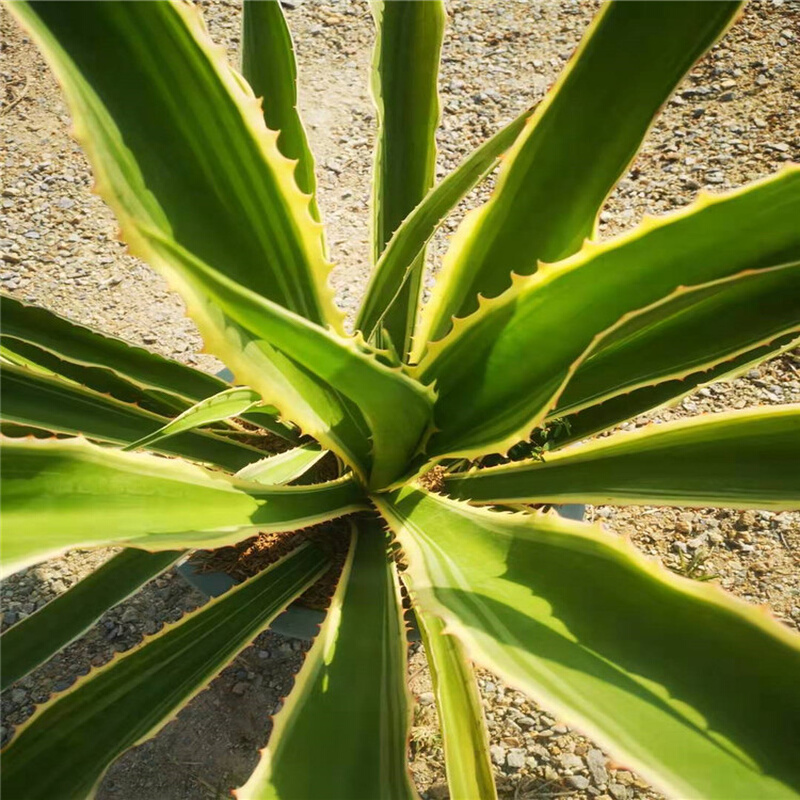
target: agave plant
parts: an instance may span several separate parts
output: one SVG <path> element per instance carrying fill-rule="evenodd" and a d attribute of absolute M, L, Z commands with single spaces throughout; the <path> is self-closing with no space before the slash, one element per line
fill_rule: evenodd
<path fill-rule="evenodd" d="M 490 669 L 585 732 L 674 798 L 799 798 L 800 643 L 765 611 L 661 569 L 611 532 L 546 511 L 563 502 L 800 509 L 800 406 L 757 408 L 588 438 L 791 347 L 800 333 L 800 169 L 794 166 L 730 194 L 710 196 L 607 242 L 593 238 L 598 211 L 638 149 L 654 116 L 695 61 L 732 25 L 741 5 L 729 2 L 606 3 L 546 99 L 501 130 L 434 187 L 437 74 L 446 13 L 438 1 L 377 3 L 373 85 L 379 123 L 374 174 L 374 271 L 351 335 L 333 304 L 311 154 L 297 110 L 292 42 L 278 2 L 244 2 L 242 75 L 230 67 L 187 3 L 109 2 L 15 2 L 8 7 L 41 48 L 61 84 L 100 193 L 116 213 L 124 240 L 180 293 L 207 346 L 235 374 L 235 385 L 3 297 L 3 564 L 12 571 L 72 548 L 116 545 L 125 548 L 86 580 L 8 631 L 1 640 L 4 687 L 41 663 L 113 605 L 193 549 L 227 546 L 261 531 L 290 532 L 344 517 L 347 554 L 323 624 L 241 798 L 403 798 L 415 795 L 406 766 L 409 723 L 404 604 L 413 608 L 433 677 L 451 796 L 470 800 L 496 796 L 472 662 Z M 325 548 L 307 539 L 270 567 L 81 679 L 37 710 L 4 751 L 4 797 L 48 800 L 90 796 L 109 765 L 126 749 L 156 732 L 331 565 Z M 466 217 L 452 241 L 430 302 L 420 304 L 426 245 L 440 222 L 503 159 L 490 201 Z M 339 477 L 320 483 L 296 483 L 326 453 L 334 453 Z M 292 448 L 272 458 L 255 446 L 266 429 L 287 440 Z"/>

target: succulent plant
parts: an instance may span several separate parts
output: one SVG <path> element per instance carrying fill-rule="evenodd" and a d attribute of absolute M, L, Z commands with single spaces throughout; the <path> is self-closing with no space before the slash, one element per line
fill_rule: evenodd
<path fill-rule="evenodd" d="M 746 799 L 800 797 L 800 649 L 798 637 L 765 613 L 712 586 L 672 575 L 604 528 L 558 517 L 547 509 L 567 502 L 800 509 L 800 406 L 759 408 L 616 432 L 618 424 L 786 350 L 800 335 L 800 170 L 796 165 L 730 194 L 710 196 L 607 242 L 596 239 L 597 213 L 643 141 L 653 118 L 692 65 L 733 24 L 741 4 L 728 2 L 604 3 L 578 50 L 544 100 L 498 132 L 434 187 L 437 75 L 446 13 L 440 1 L 377 3 L 373 81 L 379 123 L 374 178 L 374 270 L 351 334 L 334 304 L 311 153 L 296 106 L 295 63 L 289 32 L 278 2 L 244 2 L 242 75 L 209 39 L 197 9 L 180 2 L 12 2 L 7 7 L 38 44 L 61 84 L 100 194 L 116 213 L 122 239 L 181 295 L 207 346 L 236 375 L 232 384 L 6 297 L 2 299 L 4 567 L 17 570 L 74 547 L 121 546 L 123 550 L 90 576 L 2 636 L 3 686 L 32 670 L 135 589 L 191 551 L 231 545 L 259 532 L 293 532 L 338 518 L 347 553 L 323 624 L 241 798 L 403 798 L 415 795 L 406 765 L 409 724 L 404 606 L 414 611 L 432 674 L 452 798 L 496 796 L 472 662 L 490 669 L 602 744 L 673 797 Z M 331 568 L 330 555 L 317 539 L 305 541 L 261 572 L 53 696 L 16 734 L 2 757 L 4 797 L 48 800 L 89 796 L 114 758 L 164 725 L 289 604 Z M 467 215 L 451 243 L 429 303 L 420 302 L 426 245 L 444 217 L 502 161 L 489 202 Z M 326 456 L 339 477 L 308 484 L 308 471 Z M 264 457 L 265 430 L 287 441 L 287 452 Z"/>

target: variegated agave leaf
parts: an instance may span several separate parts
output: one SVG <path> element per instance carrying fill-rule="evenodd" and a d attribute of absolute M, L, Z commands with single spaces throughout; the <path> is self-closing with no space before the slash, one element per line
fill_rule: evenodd
<path fill-rule="evenodd" d="M 36 710 L 3 753 L 2 795 L 29 800 L 90 797 L 114 759 L 164 726 L 285 608 L 326 572 L 332 594 L 327 614 L 254 772 L 235 796 L 255 800 L 414 798 L 407 762 L 411 704 L 405 680 L 407 620 L 415 615 L 431 673 L 452 799 L 497 797 L 473 662 L 489 668 L 582 730 L 671 796 L 729 800 L 800 799 L 796 740 L 800 716 L 799 639 L 764 613 L 710 586 L 674 577 L 607 530 L 530 510 L 532 504 L 605 502 L 800 510 L 800 410 L 795 404 L 704 416 L 582 442 L 585 438 L 794 346 L 800 335 L 800 167 L 790 165 L 765 180 L 695 204 L 608 242 L 591 240 L 602 203 L 637 151 L 658 110 L 694 62 L 726 31 L 742 6 L 733 2 L 604 4 L 563 76 L 536 108 L 527 109 L 434 186 L 439 66 L 447 15 L 443 2 L 376 2 L 372 86 L 378 114 L 374 185 L 373 274 L 351 336 L 332 302 L 312 154 L 297 106 L 297 70 L 289 27 L 277 0 L 243 0 L 242 75 L 231 68 L 205 31 L 198 9 L 182 1 L 18 1 L 8 7 L 35 40 L 61 83 L 100 194 L 116 213 L 123 239 L 179 292 L 206 345 L 233 373 L 232 384 L 3 296 L 0 340 L 4 569 L 16 569 L 76 547 L 122 546 L 100 569 L 3 634 L 0 649 L 3 689 L 45 662 L 113 606 L 196 548 L 217 548 L 264 531 L 302 542 L 266 569 L 78 681 Z M 443 219 L 503 159 L 490 202 L 467 216 L 449 249 L 431 303 L 419 308 L 426 244 Z M 531 433 L 548 446 L 536 458 L 477 468 L 522 442 L 529 456 Z M 297 532 L 345 517 L 309 538 Z M 326 551 L 339 534 L 342 565 Z"/>

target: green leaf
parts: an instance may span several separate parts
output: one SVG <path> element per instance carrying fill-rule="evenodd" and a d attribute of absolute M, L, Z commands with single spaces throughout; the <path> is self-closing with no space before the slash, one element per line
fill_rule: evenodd
<path fill-rule="evenodd" d="M 206 425 L 239 416 L 261 402 L 259 393 L 245 387 L 233 387 L 199 402 L 156 431 L 126 446 L 123 450 L 133 450 L 152 445 L 168 437 Z"/>
<path fill-rule="evenodd" d="M 800 706 L 800 638 L 756 608 L 728 596 L 712 585 L 680 579 L 641 556 L 624 540 L 598 527 L 565 520 L 554 514 L 507 514 L 476 508 L 410 487 L 391 496 L 378 496 L 375 501 L 398 537 L 409 563 L 404 578 L 417 605 L 445 620 L 447 631 L 462 640 L 470 656 L 608 748 L 614 756 L 672 797 L 742 800 L 800 798 L 800 770 L 795 745 Z"/>
<path fill-rule="evenodd" d="M 112 370 L 101 367 L 86 366 L 63 360 L 42 348 L 21 340 L 0 336 L 0 355 L 9 362 L 46 375 L 61 377 L 78 384 L 127 403 L 136 404 L 148 411 L 165 416 L 170 416 L 180 412 L 187 406 L 186 402 L 173 395 L 142 388 Z"/>
<path fill-rule="evenodd" d="M 154 235 L 150 245 L 153 252 L 163 252 L 174 268 L 174 281 L 180 281 L 184 298 L 192 298 L 196 318 L 207 315 L 222 338 L 214 341 L 226 352 L 228 365 L 252 388 L 315 439 L 344 458 L 372 488 L 383 488 L 403 473 L 430 425 L 433 391 L 407 375 L 401 367 L 386 365 L 359 337 L 345 337 L 325 329 L 220 276 L 172 242 Z"/>
<path fill-rule="evenodd" d="M 469 155 L 462 163 L 426 194 L 424 198 L 404 220 L 386 245 L 375 266 L 356 320 L 356 328 L 362 332 L 367 340 L 371 339 L 386 312 L 408 279 L 416 259 L 421 256 L 429 240 L 447 216 L 472 188 L 492 171 L 505 151 L 511 146 L 524 127 L 534 109 L 528 108 Z"/>
<path fill-rule="evenodd" d="M 406 638 L 398 580 L 393 562 L 388 558 L 385 532 L 375 519 L 361 520 L 353 533 L 348 557 L 326 618 L 282 711 L 277 715 L 274 728 L 259 765 L 247 783 L 235 793 L 240 800 L 266 800 L 270 798 L 320 798 L 342 800 L 415 797 L 407 770 L 406 748 L 410 719 L 406 677 Z M 336 768 L 318 768 L 327 764 Z"/>
<path fill-rule="evenodd" d="M 434 182 L 436 157 L 435 135 L 439 120 L 438 73 L 445 18 L 444 6 L 441 0 L 422 2 L 389 2 L 379 0 L 372 5 L 376 26 L 371 85 L 379 124 L 375 162 L 373 208 L 374 214 L 373 249 L 376 263 L 394 233 L 405 219 L 427 194 Z M 408 267 L 408 277 L 397 289 L 397 295 L 382 315 L 379 343 L 394 349 L 403 359 L 408 352 L 415 323 L 425 258 L 423 250 Z"/>
<path fill-rule="evenodd" d="M 623 321 L 606 333 L 570 378 L 550 416 L 562 416 L 641 387 L 703 371 L 782 336 L 800 334 L 800 262 L 772 269 L 745 273 L 689 289 L 681 288 L 669 297 Z"/>
<path fill-rule="evenodd" d="M 47 660 L 93 625 L 103 613 L 135 592 L 145 583 L 166 569 L 180 557 L 181 552 L 171 551 L 152 553 L 134 549 L 126 549 L 113 557 L 98 569 L 41 608 L 6 631 L 0 638 L 0 690 L 3 690 Z"/>
<path fill-rule="evenodd" d="M 122 543 L 154 551 L 188 547 L 216 547 L 236 542 L 257 531 L 282 531 L 297 530 L 365 507 L 361 490 L 350 477 L 312 486 L 269 487 L 239 480 L 185 462 L 139 453 L 127 453 L 93 445 L 83 440 L 4 440 L 2 450 L 2 482 L 4 537 L 2 556 L 7 572 L 77 546 L 97 546 Z"/>
<path fill-rule="evenodd" d="M 163 273 L 183 297 L 210 350 L 220 356 L 241 382 L 261 393 L 263 399 L 353 466 L 372 486 L 381 487 L 398 476 L 415 451 L 430 420 L 430 392 L 398 372 L 381 366 L 372 354 L 285 309 L 295 310 L 316 323 L 334 319 L 321 307 L 320 235 L 291 176 L 291 164 L 276 150 L 275 139 L 264 126 L 254 98 L 240 97 L 242 84 L 224 64 L 220 52 L 208 49 L 194 13 L 181 4 L 104 4 L 98 15 L 79 1 L 55 5 L 20 3 L 14 10 L 26 23 L 61 77 L 104 196 L 110 202 L 133 249 Z M 180 186 L 184 167 L 187 175 L 205 175 L 209 169 L 220 185 L 214 193 L 197 186 L 188 204 L 185 190 L 171 217 L 154 201 L 157 195 L 165 203 Z M 134 136 L 130 142 L 119 133 L 130 124 L 135 130 L 160 109 L 151 130 L 176 127 L 178 140 L 158 134 L 152 152 Z M 218 227 L 234 213 L 241 239 L 231 242 Z M 149 174 L 151 159 L 169 149 L 169 168 Z M 220 207 L 205 220 L 205 198 L 225 194 Z M 186 225 L 203 240 L 182 236 L 177 221 L 187 215 Z M 81 74 L 83 68 L 102 89 L 103 103 Z M 245 252 L 251 234 L 258 239 L 259 252 Z M 180 158 L 200 147 L 207 160 Z M 83 62 L 97 50 L 97 64 Z M 255 282 L 250 266 L 262 267 Z M 53 39 L 69 47 L 69 57 Z M 124 75 L 124 80 L 113 79 L 114 71 Z M 225 275 L 218 263 L 229 266 Z M 130 103 L 131 92 L 140 102 Z"/>
<path fill-rule="evenodd" d="M 490 800 L 497 797 L 489 754 L 489 740 L 473 668 L 457 637 L 445 633 L 445 624 L 436 616 L 417 608 L 415 612 L 425 649 L 434 689 L 443 741 L 448 786 L 451 800 Z"/>
<path fill-rule="evenodd" d="M 242 72 L 257 98 L 262 98 L 262 111 L 267 128 L 279 132 L 278 147 L 283 155 L 297 162 L 294 175 L 298 186 L 303 193 L 311 195 L 310 210 L 314 218 L 319 222 L 320 216 L 315 195 L 316 181 L 313 156 L 310 150 L 305 130 L 297 109 L 297 68 L 291 36 L 279 0 L 244 0 L 242 28 Z"/>
<path fill-rule="evenodd" d="M 196 369 L 140 348 L 132 346 L 120 339 L 104 335 L 38 307 L 26 305 L 7 295 L 0 293 L 0 315 L 2 319 L 2 342 L 16 352 L 17 348 L 13 340 L 27 343 L 51 354 L 62 362 L 109 371 L 143 389 L 158 390 L 178 402 L 178 409 L 182 410 L 197 401 L 217 393 L 228 386 L 225 381 Z M 109 386 L 95 385 L 85 379 L 86 372 L 71 374 L 53 369 L 57 373 L 81 382 L 100 391 L 110 391 Z M 127 397 L 117 397 L 122 400 L 133 401 Z"/>
<path fill-rule="evenodd" d="M 184 411 L 194 403 L 216 394 L 228 387 L 227 381 L 142 349 L 130 346 L 122 340 L 108 337 L 59 317 L 41 308 L 25 305 L 0 293 L 0 314 L 3 320 L 0 343 L 14 353 L 49 371 L 125 402 L 136 403 L 156 413 L 170 415 Z M 262 408 L 255 423 L 288 441 L 296 443 L 298 437 L 293 428 L 269 415 Z"/>
<path fill-rule="evenodd" d="M 87 3 L 76 0 L 61 2 L 18 2 L 10 9 L 36 42 L 62 86 L 75 126 L 75 133 L 93 167 L 98 191 L 116 213 L 125 239 L 138 256 L 149 257 L 141 230 L 155 229 L 187 249 L 220 274 L 316 322 L 340 324 L 326 283 L 328 271 L 321 244 L 320 228 L 309 212 L 309 200 L 296 186 L 292 163 L 278 151 L 278 134 L 266 128 L 259 103 L 240 76 L 228 66 L 223 49 L 210 41 L 197 8 L 184 3 Z"/>
<path fill-rule="evenodd" d="M 151 735 L 164 725 L 297 596 L 316 580 L 328 566 L 327 557 L 313 545 L 303 545 L 282 560 L 208 604 L 103 667 L 78 680 L 74 687 L 43 706 L 19 731 L 4 753 L 1 785 L 4 797 L 31 800 L 90 797 L 110 763 L 128 748 Z"/>
<path fill-rule="evenodd" d="M 300 441 L 301 436 L 296 427 L 293 423 L 282 421 L 279 417 L 278 410 L 268 406 L 260 406 L 253 408 L 248 412 L 243 415 L 243 419 L 272 433 L 290 444 L 295 445 Z M 231 431 L 230 435 L 234 435 Z"/>
<path fill-rule="evenodd" d="M 666 298 L 681 287 L 696 286 L 751 270 L 760 270 L 800 260 L 800 167 L 789 167 L 768 179 L 719 197 L 706 196 L 680 213 L 648 220 L 632 232 L 602 244 L 588 243 L 578 255 L 526 277 L 516 279 L 513 287 L 498 298 L 486 302 L 478 313 L 458 323 L 453 333 L 430 349 L 417 374 L 425 384 L 435 380 L 438 394 L 435 412 L 436 433 L 427 445 L 429 455 L 476 455 L 504 450 L 526 436 L 554 406 L 562 387 L 600 335 L 628 315 Z"/>
<path fill-rule="evenodd" d="M 280 485 L 288 483 L 300 477 L 327 455 L 327 451 L 323 450 L 316 444 L 309 444 L 300 446 L 279 454 L 271 456 L 246 466 L 235 475 L 238 479 L 270 485 Z"/>
<path fill-rule="evenodd" d="M 100 441 L 124 445 L 157 431 L 169 421 L 165 418 L 54 376 L 49 376 L 13 365 L 3 364 L 0 385 L 0 417 L 3 422 L 35 427 L 58 433 L 82 435 Z M 183 433 L 154 447 L 158 451 L 212 464 L 233 471 L 240 469 L 262 456 L 263 451 L 208 433 L 192 431 Z"/>
<path fill-rule="evenodd" d="M 500 504 L 519 502 L 670 505 L 696 507 L 703 506 L 784 510 L 800 510 L 800 404 L 707 415 L 665 424 L 653 424 L 634 432 L 616 434 L 544 455 L 544 461 L 526 461 L 450 476 L 445 483 L 447 491 L 457 498 Z"/>
<path fill-rule="evenodd" d="M 637 389 L 628 394 L 619 395 L 576 413 L 559 418 L 551 443 L 551 449 L 556 449 L 612 427 L 647 411 L 672 404 L 701 387 L 720 381 L 729 381 L 769 358 L 773 358 L 800 345 L 800 338 L 793 332 L 742 354 L 705 371 L 691 374 L 680 380 L 670 380 Z"/>
<path fill-rule="evenodd" d="M 697 59 L 723 34 L 742 5 L 736 2 L 638 3 L 605 3 L 555 86 L 536 110 L 527 127 L 508 154 L 491 201 L 465 219 L 444 262 L 432 299 L 425 311 L 415 345 L 416 355 L 421 355 L 426 342 L 439 339 L 450 329 L 452 316 L 464 317 L 477 309 L 479 296 L 496 297 L 511 285 L 513 275 L 530 275 L 537 271 L 539 261 L 555 262 L 573 254 L 593 231 L 597 215 L 605 199 L 632 160 L 659 109 Z"/>

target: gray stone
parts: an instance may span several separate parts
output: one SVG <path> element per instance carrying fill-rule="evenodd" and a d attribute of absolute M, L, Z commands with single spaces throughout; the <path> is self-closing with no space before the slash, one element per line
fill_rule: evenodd
<path fill-rule="evenodd" d="M 695 550 L 705 545 L 709 535 L 705 532 L 703 532 L 691 539 L 686 542 L 688 548 Z"/>
<path fill-rule="evenodd" d="M 523 729 L 535 727 L 536 722 L 533 718 L 528 716 L 523 715 L 516 718 L 516 723 Z"/>
<path fill-rule="evenodd" d="M 575 770 L 583 768 L 583 762 L 581 758 L 573 753 L 562 753 L 559 758 L 561 764 L 563 768 Z"/>
<path fill-rule="evenodd" d="M 232 688 L 233 694 L 240 696 L 244 695 L 248 688 L 248 684 L 244 682 L 237 682 Z"/>
<path fill-rule="evenodd" d="M 567 784 L 574 788 L 578 790 L 586 790 L 589 786 L 589 779 L 583 776 L 579 775 L 571 775 L 566 778 Z"/>
<path fill-rule="evenodd" d="M 568 733 L 569 729 L 566 725 L 562 724 L 557 724 L 553 726 L 553 731 L 557 734 L 562 735 Z"/>
<path fill-rule="evenodd" d="M 501 766 L 505 763 L 506 757 L 506 749 L 499 745 L 492 745 L 490 748 L 490 755 L 492 760 L 496 765 Z"/>
<path fill-rule="evenodd" d="M 515 748 L 510 751 L 507 756 L 506 762 L 508 766 L 513 769 L 520 769 L 526 765 L 526 751 L 523 749 Z"/>
<path fill-rule="evenodd" d="M 611 783 L 609 786 L 609 790 L 612 796 L 618 800 L 630 800 L 632 793 L 631 789 L 624 785 L 619 783 Z"/>
<path fill-rule="evenodd" d="M 435 701 L 435 695 L 431 692 L 425 692 L 420 694 L 418 698 L 420 705 L 425 706 L 432 705 Z"/>
<path fill-rule="evenodd" d="M 585 758 L 588 768 L 594 782 L 599 785 L 608 783 L 608 773 L 606 767 L 606 757 L 600 750 L 593 748 L 588 751 Z"/>
<path fill-rule="evenodd" d="M 27 694 L 23 689 L 16 688 L 11 691 L 11 701 L 17 705 L 21 705 L 25 703 L 27 699 Z"/>

